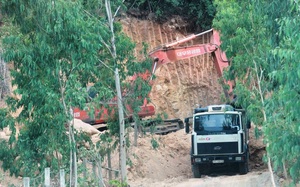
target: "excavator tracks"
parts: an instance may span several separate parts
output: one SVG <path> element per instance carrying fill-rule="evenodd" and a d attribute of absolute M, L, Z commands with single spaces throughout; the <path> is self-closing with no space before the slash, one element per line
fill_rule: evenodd
<path fill-rule="evenodd" d="M 184 124 L 182 120 L 178 118 L 174 119 L 171 119 L 159 121 L 155 120 L 151 120 L 151 119 L 142 121 L 142 125 L 140 126 L 140 130 L 143 132 L 157 134 L 164 135 L 169 133 L 178 131 L 179 130 L 184 128 Z M 94 124 L 91 126 L 93 126 L 99 130 L 99 131 L 103 131 L 107 130 L 107 124 Z M 131 126 L 134 127 L 134 123 L 133 122 Z"/>
<path fill-rule="evenodd" d="M 164 120 L 160 122 L 152 121 L 150 120 L 143 123 L 142 130 L 145 132 L 151 132 L 149 133 L 164 135 L 173 132 L 175 132 L 179 130 L 184 128 L 184 124 L 182 120 L 177 118 L 178 119 L 172 119 Z"/>

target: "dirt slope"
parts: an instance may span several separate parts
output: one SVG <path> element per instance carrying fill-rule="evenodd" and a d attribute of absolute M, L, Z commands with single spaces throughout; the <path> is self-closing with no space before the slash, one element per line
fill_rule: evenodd
<path fill-rule="evenodd" d="M 213 104 L 219 104 L 222 91 L 218 79 L 217 73 L 209 54 L 199 56 L 185 60 L 169 63 L 156 70 L 156 78 L 150 95 L 157 112 L 165 112 L 171 117 L 184 119 L 183 118 L 192 115 L 192 110 L 196 104 L 204 105 Z M 149 51 L 154 49 L 158 46 L 174 41 L 179 38 L 182 38 L 192 33 L 186 33 L 182 27 L 180 31 L 176 30 L 178 24 L 180 24 L 180 18 L 175 19 L 175 18 L 164 24 L 160 25 L 149 20 L 141 20 L 134 18 L 125 18 L 121 20 L 124 32 L 137 43 L 136 57 L 142 58 L 139 52 L 142 48 L 142 43 L 148 43 Z M 187 43 L 187 45 L 209 43 L 209 34 L 207 34 Z"/>

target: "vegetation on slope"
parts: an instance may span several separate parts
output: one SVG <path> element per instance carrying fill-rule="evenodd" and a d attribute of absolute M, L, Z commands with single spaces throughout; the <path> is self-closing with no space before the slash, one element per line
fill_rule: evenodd
<path fill-rule="evenodd" d="M 235 91 L 238 96 L 238 102 L 251 114 L 253 122 L 263 125 L 263 133 L 267 148 L 268 156 L 272 161 L 276 169 L 283 172 L 291 177 L 294 183 L 298 183 L 300 179 L 300 117 L 298 108 L 300 107 L 300 96 L 299 49 L 299 21 L 300 5 L 298 1 L 259 1 L 255 0 L 251 1 L 236 1 L 230 0 L 222 1 L 216 0 L 217 13 L 214 22 L 214 27 L 220 30 L 222 34 L 222 48 L 232 60 L 228 77 L 237 79 L 237 83 Z"/>
<path fill-rule="evenodd" d="M 150 18 L 162 23 L 169 20 L 176 15 L 181 17 L 187 24 L 187 29 L 192 32 L 197 32 L 210 29 L 212 25 L 212 21 L 215 15 L 216 11 L 215 6 L 212 0 L 161 0 L 157 1 L 147 0 L 129 0 L 124 2 L 129 12 L 135 12 L 135 14 L 143 18 Z"/>

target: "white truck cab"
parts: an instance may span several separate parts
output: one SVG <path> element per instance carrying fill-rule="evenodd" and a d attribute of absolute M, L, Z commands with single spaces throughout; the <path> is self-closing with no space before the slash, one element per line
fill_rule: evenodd
<path fill-rule="evenodd" d="M 192 119 L 192 135 L 191 158 L 192 170 L 195 178 L 200 178 L 202 173 L 203 174 L 209 173 L 209 169 L 212 164 L 233 164 L 235 163 L 239 165 L 239 170 L 240 174 L 245 174 L 248 172 L 249 150 L 248 146 L 249 138 L 248 130 L 250 127 L 250 123 L 246 118 L 244 109 L 236 109 L 230 105 L 223 105 L 212 105 L 202 108 L 195 108 L 193 116 L 185 119 L 186 127 L 186 132 L 189 133 L 189 129 L 190 119 Z"/>

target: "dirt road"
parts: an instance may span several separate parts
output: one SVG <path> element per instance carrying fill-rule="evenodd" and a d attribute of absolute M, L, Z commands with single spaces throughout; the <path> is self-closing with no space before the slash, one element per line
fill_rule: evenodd
<path fill-rule="evenodd" d="M 130 157 L 132 162 L 132 166 L 128 168 L 129 183 L 131 187 L 212 187 L 216 186 L 229 187 L 272 187 L 269 173 L 266 166 L 262 161 L 263 152 L 261 146 L 258 144 L 262 144 L 262 140 L 256 140 L 253 136 L 253 132 L 250 133 L 252 138 L 251 145 L 252 150 L 250 160 L 250 167 L 251 171 L 245 175 L 238 175 L 238 168 L 234 168 L 234 166 L 220 167 L 214 169 L 210 175 L 197 179 L 193 178 L 192 173 L 189 153 L 190 147 L 190 135 L 185 134 L 183 130 L 163 136 L 147 136 L 139 139 L 138 143 L 138 147 L 131 147 L 129 150 L 129 155 L 134 155 L 134 157 Z M 157 149 L 153 149 L 150 142 L 152 138 L 156 139 L 160 145 Z"/>
<path fill-rule="evenodd" d="M 225 175 L 209 176 L 205 176 L 199 179 L 192 178 L 188 179 L 184 179 L 181 177 L 169 179 L 161 181 L 153 182 L 146 179 L 136 183 L 133 183 L 129 186 L 134 187 L 221 187 L 219 186 L 226 187 L 272 187 L 270 176 L 269 172 L 265 171 L 261 172 L 254 171 L 256 172 L 251 172 L 246 175 L 235 175 L 231 176 Z M 279 187 L 279 182 L 278 185 Z"/>
<path fill-rule="evenodd" d="M 179 184 L 173 186 L 180 187 L 220 187 L 218 186 L 227 187 L 270 187 L 272 186 L 269 172 L 251 172 L 246 175 L 225 176 L 218 176 L 214 177 L 208 176 L 202 179 L 189 179 Z"/>
<path fill-rule="evenodd" d="M 220 187 L 218 186 L 227 187 L 257 187 L 261 186 L 266 187 L 271 187 L 272 185 L 270 178 L 270 173 L 268 172 L 251 172 L 246 175 L 225 176 L 209 177 L 209 176 L 202 179 L 188 179 L 188 181 L 184 181 L 177 185 L 174 186 L 178 187 Z"/>

